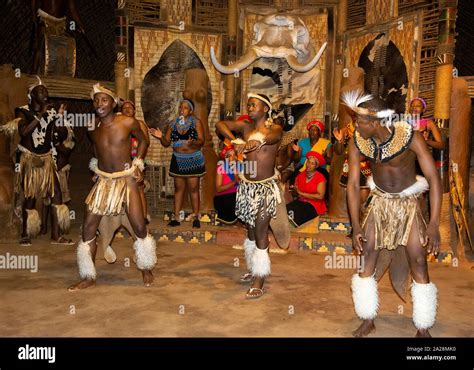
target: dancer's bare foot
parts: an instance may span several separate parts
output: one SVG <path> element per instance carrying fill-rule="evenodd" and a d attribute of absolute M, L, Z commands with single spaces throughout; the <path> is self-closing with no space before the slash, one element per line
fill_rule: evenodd
<path fill-rule="evenodd" d="M 429 329 L 418 329 L 416 334 L 415 337 L 418 337 L 431 338 L 431 336 L 428 330 Z"/>
<path fill-rule="evenodd" d="M 143 270 L 142 272 L 143 278 L 143 282 L 146 287 L 147 287 L 151 286 L 154 280 L 154 277 L 151 270 Z"/>
<path fill-rule="evenodd" d="M 372 332 L 375 332 L 376 328 L 374 324 L 374 320 L 364 320 L 360 326 L 356 330 L 351 333 L 355 337 L 362 337 L 366 336 Z"/>
<path fill-rule="evenodd" d="M 68 291 L 72 292 L 73 291 L 81 290 L 86 289 L 86 288 L 95 286 L 96 282 L 95 280 L 88 280 L 84 279 L 86 280 L 82 280 L 77 283 L 73 285 L 68 288 Z"/>

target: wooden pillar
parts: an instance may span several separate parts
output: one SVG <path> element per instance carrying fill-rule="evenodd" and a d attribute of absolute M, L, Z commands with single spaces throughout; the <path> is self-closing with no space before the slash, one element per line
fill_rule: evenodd
<path fill-rule="evenodd" d="M 462 181 L 463 186 L 460 190 L 464 196 L 463 206 L 467 224 L 469 225 L 469 170 L 471 154 L 470 149 L 470 144 L 472 129 L 470 120 L 471 112 L 471 100 L 468 93 L 468 86 L 467 81 L 461 78 L 454 78 L 452 85 L 451 104 L 450 127 L 450 165 L 453 171 L 457 172 Z M 456 256 L 463 259 L 468 245 L 467 240 L 458 238 L 457 230 L 454 226 L 451 230 L 451 246 Z M 461 222 L 465 221 L 461 218 Z"/>
<path fill-rule="evenodd" d="M 114 67 L 115 75 L 115 92 L 117 96 L 123 99 L 128 99 L 128 85 L 129 73 L 125 73 L 128 66 L 128 18 L 124 1 L 119 1 L 115 14 L 116 22 L 116 56 L 117 60 Z"/>
<path fill-rule="evenodd" d="M 442 181 L 444 193 L 449 191 L 448 171 L 449 165 L 449 123 L 453 72 L 455 28 L 455 23 L 457 0 L 444 0 L 442 6 L 439 19 L 439 31 L 437 53 L 438 64 L 436 68 L 434 120 L 440 129 L 447 146 L 444 150 L 433 150 L 433 152 Z"/>
<path fill-rule="evenodd" d="M 125 70 L 127 66 L 125 61 L 117 61 L 115 64 L 114 68 L 115 74 L 115 90 L 116 95 L 124 100 L 128 98 L 128 92 L 127 79 L 125 76 Z"/>
<path fill-rule="evenodd" d="M 345 158 L 345 154 L 337 155 L 333 149 L 333 156 L 331 161 L 330 182 L 329 180 L 330 188 L 329 209 L 328 214 L 332 217 L 348 217 L 347 209 L 346 192 L 345 188 L 341 187 L 339 183 Z M 348 69 L 347 73 L 342 80 L 341 93 L 353 90 L 364 90 L 364 70 L 359 67 L 352 67 Z M 351 119 L 344 105 L 339 105 L 339 127 L 340 129 L 347 126 Z"/>
<path fill-rule="evenodd" d="M 442 249 L 448 249 L 450 245 L 454 249 L 451 243 L 451 211 L 449 195 L 449 124 L 451 100 L 455 38 L 455 23 L 457 0 L 444 0 L 440 2 L 440 8 L 438 40 L 437 51 L 436 50 L 438 64 L 436 68 L 435 87 L 434 121 L 440 129 L 441 133 L 446 144 L 445 149 L 441 150 L 433 149 L 433 156 L 442 181 L 443 195 L 440 223 L 440 229 Z"/>
<path fill-rule="evenodd" d="M 337 116 L 339 109 L 340 93 L 341 83 L 343 75 L 344 65 L 344 35 L 346 31 L 347 27 L 347 0 L 341 0 L 337 7 L 337 27 L 335 60 L 335 64 L 333 82 L 332 105 L 332 116 L 335 117 Z M 334 122 L 332 127 L 336 127 L 337 122 Z"/>
<path fill-rule="evenodd" d="M 237 43 L 237 22 L 238 18 L 237 9 L 237 0 L 228 0 L 228 26 L 227 30 L 228 36 L 228 40 L 226 53 L 227 53 L 226 57 L 227 61 L 231 62 L 235 62 Z M 224 107 L 226 116 L 233 116 L 235 108 L 235 94 L 236 76 L 230 75 L 225 76 L 225 103 Z"/>

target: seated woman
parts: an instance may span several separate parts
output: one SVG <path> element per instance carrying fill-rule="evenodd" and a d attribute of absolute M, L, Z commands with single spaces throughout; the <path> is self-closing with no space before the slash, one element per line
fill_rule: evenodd
<path fill-rule="evenodd" d="M 295 146 L 296 153 L 294 157 L 295 162 L 298 163 L 296 170 L 292 178 L 290 178 L 290 183 L 293 184 L 293 182 L 298 173 L 305 171 L 306 165 L 306 154 L 311 151 L 317 152 L 323 156 L 325 160 L 325 164 L 320 166 L 317 171 L 323 174 L 327 182 L 329 182 L 329 165 L 332 154 L 332 148 L 331 143 L 329 140 L 322 137 L 325 130 L 325 125 L 322 121 L 314 120 L 307 123 L 308 137 L 299 140 Z"/>
<path fill-rule="evenodd" d="M 216 194 L 214 198 L 214 207 L 217 213 L 217 221 L 226 224 L 234 224 L 237 220 L 235 213 L 235 209 L 237 188 L 239 180 L 237 172 L 236 158 L 236 154 L 233 146 L 225 146 L 221 151 L 220 156 L 222 160 L 218 164 L 216 178 Z"/>
<path fill-rule="evenodd" d="M 331 143 L 328 139 L 323 138 L 322 136 L 325 130 L 325 125 L 322 121 L 316 120 L 312 120 L 307 124 L 308 136 L 307 138 L 304 138 L 298 141 L 298 145 L 301 149 L 296 157 L 296 160 L 299 161 L 300 172 L 303 172 L 305 169 L 306 158 L 306 154 L 311 151 L 317 152 L 323 156 L 325 160 L 325 164 L 330 162 L 332 152 Z M 327 164 L 320 166 L 320 170 L 323 169 L 329 171 Z"/>
<path fill-rule="evenodd" d="M 313 151 L 306 153 L 306 169 L 296 177 L 295 183 L 292 187 L 293 191 L 297 193 L 298 199 L 287 204 L 288 215 L 290 222 L 293 226 L 297 227 L 313 219 L 319 215 L 323 214 L 328 210 L 325 202 L 326 182 L 324 175 L 317 171 L 317 168 L 325 165 L 325 160 L 322 155 Z"/>

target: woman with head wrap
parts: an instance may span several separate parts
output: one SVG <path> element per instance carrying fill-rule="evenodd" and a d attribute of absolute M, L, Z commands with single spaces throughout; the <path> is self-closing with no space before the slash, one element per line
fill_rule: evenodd
<path fill-rule="evenodd" d="M 298 145 L 301 149 L 300 153 L 297 157 L 300 167 L 300 172 L 305 170 L 306 155 L 309 151 L 313 151 L 323 155 L 327 164 L 330 160 L 331 156 L 331 145 L 330 141 L 321 137 L 324 133 L 325 128 L 325 124 L 321 121 L 317 120 L 312 120 L 307 124 L 308 136 L 307 138 L 304 138 L 298 141 Z M 320 167 L 329 170 L 327 165 L 325 165 Z"/>
<path fill-rule="evenodd" d="M 160 139 L 162 145 L 166 147 L 172 145 L 173 149 L 173 153 L 170 166 L 170 176 L 174 177 L 175 194 L 174 201 L 174 213 L 168 226 L 179 226 L 180 222 L 176 219 L 181 210 L 184 197 L 184 193 L 186 186 L 191 196 L 191 200 L 193 211 L 193 228 L 200 228 L 199 213 L 200 202 L 199 195 L 199 179 L 206 173 L 204 156 L 201 149 L 204 143 L 204 131 L 201 121 L 193 115 L 194 107 L 193 102 L 187 99 L 183 99 L 180 103 L 179 108 L 179 117 L 169 125 L 164 136 L 159 129 L 150 128 L 150 133 L 155 137 Z"/>
<path fill-rule="evenodd" d="M 325 197 L 327 181 L 321 173 L 317 171 L 317 168 L 325 165 L 325 158 L 319 153 L 311 151 L 306 154 L 306 169 L 296 177 L 295 184 L 290 188 L 298 195 L 298 199 L 287 204 L 288 215 L 290 222 L 293 226 L 297 227 L 313 219 L 319 215 L 323 214 L 328 210 L 325 201 Z"/>

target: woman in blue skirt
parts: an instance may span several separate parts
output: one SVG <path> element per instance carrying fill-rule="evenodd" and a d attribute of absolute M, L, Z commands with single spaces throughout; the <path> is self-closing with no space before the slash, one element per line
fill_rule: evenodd
<path fill-rule="evenodd" d="M 201 149 L 204 143 L 204 133 L 201 121 L 193 115 L 194 105 L 192 101 L 185 99 L 180 102 L 179 109 L 179 117 L 169 125 L 164 136 L 159 129 L 150 128 L 150 133 L 159 140 L 164 147 L 172 146 L 173 150 L 169 173 L 174 179 L 175 194 L 174 201 L 174 213 L 168 226 L 180 226 L 177 216 L 181 210 L 186 186 L 191 196 L 191 200 L 193 211 L 193 228 L 200 228 L 199 213 L 200 204 L 199 191 L 199 184 L 200 178 L 206 173 L 204 157 Z"/>

